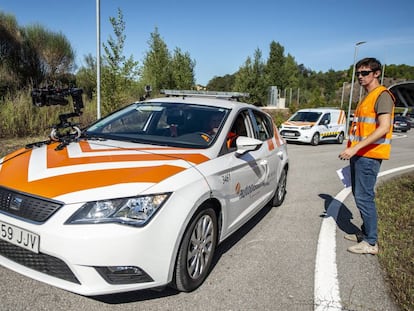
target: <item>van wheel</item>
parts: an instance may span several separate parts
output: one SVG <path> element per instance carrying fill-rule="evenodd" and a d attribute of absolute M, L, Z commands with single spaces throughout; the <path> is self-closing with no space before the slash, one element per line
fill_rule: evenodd
<path fill-rule="evenodd" d="M 338 137 L 337 139 L 337 143 L 340 144 L 342 144 L 344 140 L 344 134 L 345 133 L 341 132 Z"/>
<path fill-rule="evenodd" d="M 320 138 L 320 137 L 319 133 L 315 133 L 312 138 L 311 143 L 311 145 L 316 146 L 319 144 Z"/>
<path fill-rule="evenodd" d="M 184 234 L 178 253 L 175 269 L 174 279 L 171 286 L 180 291 L 189 292 L 200 286 L 207 276 L 212 263 L 217 243 L 218 224 L 215 211 L 208 205 L 204 207 L 201 207 L 191 220 Z"/>

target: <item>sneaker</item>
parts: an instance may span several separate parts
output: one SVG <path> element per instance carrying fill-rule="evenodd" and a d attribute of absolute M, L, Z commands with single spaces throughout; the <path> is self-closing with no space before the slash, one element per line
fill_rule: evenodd
<path fill-rule="evenodd" d="M 373 246 L 369 244 L 369 243 L 365 241 L 361 241 L 361 242 L 348 248 L 347 250 L 352 253 L 359 254 L 370 254 L 374 255 L 378 254 L 378 245 L 377 243 Z"/>
<path fill-rule="evenodd" d="M 347 240 L 355 242 L 359 242 L 358 243 L 362 241 L 364 236 L 363 237 L 363 233 L 360 231 L 357 232 L 353 234 L 347 234 L 343 237 Z"/>

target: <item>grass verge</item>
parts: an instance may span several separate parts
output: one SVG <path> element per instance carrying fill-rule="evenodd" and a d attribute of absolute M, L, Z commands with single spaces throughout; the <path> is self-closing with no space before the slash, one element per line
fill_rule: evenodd
<path fill-rule="evenodd" d="M 414 171 L 391 179 L 378 185 L 376 198 L 379 221 L 378 223 L 379 235 L 379 242 L 381 249 L 378 257 L 380 264 L 386 273 L 390 288 L 397 304 L 404 310 L 414 310 L 414 203 Z"/>

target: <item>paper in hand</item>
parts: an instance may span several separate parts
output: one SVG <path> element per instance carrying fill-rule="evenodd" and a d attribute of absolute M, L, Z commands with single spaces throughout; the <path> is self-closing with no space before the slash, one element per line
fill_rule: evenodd
<path fill-rule="evenodd" d="M 336 171 L 338 176 L 346 188 L 351 186 L 351 176 L 350 167 L 349 165 L 345 167 Z"/>

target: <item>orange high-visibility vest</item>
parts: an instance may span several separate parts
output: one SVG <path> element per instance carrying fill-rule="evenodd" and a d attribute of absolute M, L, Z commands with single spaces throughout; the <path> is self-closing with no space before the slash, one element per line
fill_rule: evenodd
<path fill-rule="evenodd" d="M 349 134 L 348 146 L 353 146 L 367 137 L 378 127 L 378 121 L 375 109 L 375 104 L 381 93 L 385 91 L 390 94 L 395 103 L 395 99 L 392 93 L 384 86 L 379 86 L 373 90 L 359 103 L 355 112 L 354 119 Z M 391 117 L 391 122 L 389 132 L 374 143 L 367 146 L 361 149 L 357 152 L 357 155 L 371 158 L 382 159 L 389 159 L 391 150 L 391 145 L 394 111 L 393 107 Z"/>

